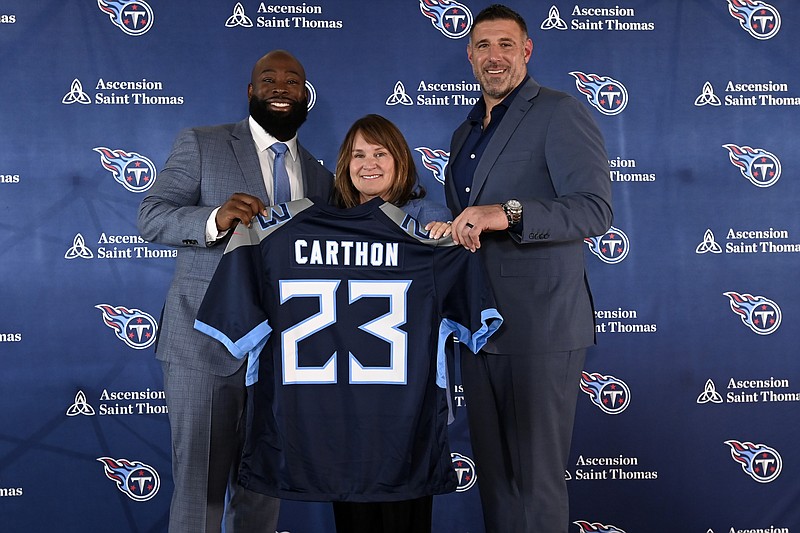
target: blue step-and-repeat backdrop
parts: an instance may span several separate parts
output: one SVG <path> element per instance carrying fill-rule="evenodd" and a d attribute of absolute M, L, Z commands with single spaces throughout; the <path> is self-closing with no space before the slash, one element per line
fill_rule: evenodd
<path fill-rule="evenodd" d="M 160 367 L 152 354 L 158 318 L 173 268 L 175 251 L 143 240 L 135 227 L 138 204 L 156 180 L 177 132 L 185 127 L 238 121 L 247 115 L 247 85 L 253 63 L 270 49 L 285 48 L 306 66 L 312 109 L 299 138 L 330 170 L 349 124 L 366 113 L 384 114 L 402 129 L 416 155 L 420 175 L 432 198 L 443 200 L 441 181 L 451 134 L 480 95 L 466 57 L 467 30 L 484 4 L 465 0 L 296 1 L 4 0 L 0 7 L 0 530 L 6 532 L 160 532 L 166 529 L 171 489 L 169 434 Z M 535 46 L 529 72 L 541 83 L 570 93 L 589 107 L 606 138 L 616 210 L 612 229 L 586 242 L 586 256 L 596 303 L 597 346 L 590 351 L 581 384 L 573 450 L 565 472 L 571 492 L 571 532 L 800 533 L 800 342 L 800 217 L 800 149 L 800 5 L 794 0 L 508 0 L 527 20 Z M 461 482 L 458 492 L 434 499 L 435 532 L 483 533 L 479 501 L 480 466 L 472 459 L 463 409 L 451 429 L 454 458 Z M 328 503 L 285 503 L 278 530 L 291 533 L 333 532 Z M 465 407 L 470 398 L 456 385 L 457 401 Z"/>

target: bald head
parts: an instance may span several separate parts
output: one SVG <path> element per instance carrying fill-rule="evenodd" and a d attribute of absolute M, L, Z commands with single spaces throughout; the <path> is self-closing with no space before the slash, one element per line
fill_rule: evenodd
<path fill-rule="evenodd" d="M 290 73 L 302 79 L 303 85 L 305 82 L 305 72 L 303 67 L 297 59 L 290 53 L 284 50 L 273 50 L 260 58 L 256 63 L 253 68 L 251 76 L 251 84 L 255 85 L 257 81 L 264 73 L 280 71 Z"/>
<path fill-rule="evenodd" d="M 291 54 L 284 50 L 275 50 L 268 53 L 258 60 L 254 66 L 248 90 L 250 116 L 271 135 L 283 142 L 293 137 L 306 118 L 307 114 L 308 93 L 306 87 L 305 71 L 299 61 Z"/>

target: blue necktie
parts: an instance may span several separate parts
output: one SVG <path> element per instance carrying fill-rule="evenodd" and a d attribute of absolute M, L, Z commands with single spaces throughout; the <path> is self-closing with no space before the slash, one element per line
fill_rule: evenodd
<path fill-rule="evenodd" d="M 291 192 L 289 178 L 285 163 L 285 155 L 288 149 L 286 144 L 278 142 L 269 147 L 275 154 L 273 169 L 273 205 L 291 201 Z"/>

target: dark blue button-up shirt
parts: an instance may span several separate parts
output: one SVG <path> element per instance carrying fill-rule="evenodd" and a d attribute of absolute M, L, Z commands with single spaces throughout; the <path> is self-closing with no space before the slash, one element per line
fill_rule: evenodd
<path fill-rule="evenodd" d="M 469 113 L 467 119 L 472 126 L 464 143 L 455 160 L 451 162 L 452 174 L 461 206 L 467 208 L 473 179 L 478 163 L 498 126 L 508 109 L 508 105 L 514 98 L 522 86 L 529 79 L 527 75 L 522 82 L 498 104 L 492 109 L 490 122 L 484 130 L 483 121 L 486 111 L 486 105 L 483 97 L 478 101 Z"/>

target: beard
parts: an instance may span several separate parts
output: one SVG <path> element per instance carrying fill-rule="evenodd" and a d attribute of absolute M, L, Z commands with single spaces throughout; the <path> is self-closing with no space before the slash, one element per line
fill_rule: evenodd
<path fill-rule="evenodd" d="M 270 109 L 268 100 L 262 100 L 253 95 L 249 102 L 249 113 L 258 124 L 268 133 L 280 141 L 286 141 L 295 136 L 299 128 L 305 121 L 308 114 L 307 99 L 300 100 L 293 102 L 288 112 L 276 112 Z"/>
<path fill-rule="evenodd" d="M 479 83 L 483 92 L 497 100 L 501 100 L 506 96 L 514 89 L 516 85 L 512 83 L 511 75 L 499 80 L 494 80 L 482 71 L 477 69 L 473 70 L 474 76 Z"/>
<path fill-rule="evenodd" d="M 510 63 L 506 68 L 508 69 L 504 76 L 499 78 L 495 76 L 491 76 L 485 69 L 492 69 L 500 66 L 491 61 L 488 61 L 481 65 L 473 65 L 473 74 L 475 78 L 479 83 L 483 92 L 492 98 L 498 101 L 502 100 L 516 88 L 523 80 L 528 73 L 522 62 L 523 69 L 518 64 Z"/>

